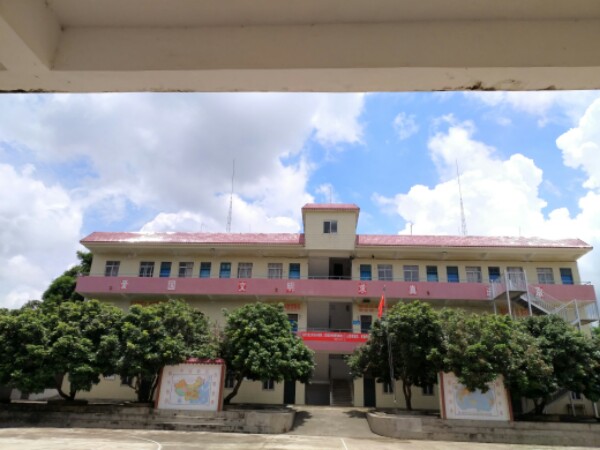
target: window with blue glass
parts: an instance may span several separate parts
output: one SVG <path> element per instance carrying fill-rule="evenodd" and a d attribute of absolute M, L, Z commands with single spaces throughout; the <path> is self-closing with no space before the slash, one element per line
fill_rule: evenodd
<path fill-rule="evenodd" d="M 299 316 L 300 315 L 296 314 L 289 313 L 288 315 L 287 313 L 289 323 L 290 323 L 293 333 L 298 331 L 298 326 Z"/>
<path fill-rule="evenodd" d="M 210 278 L 211 274 L 211 262 L 201 262 L 200 267 L 199 277 L 202 278 Z"/>
<path fill-rule="evenodd" d="M 289 279 L 300 279 L 300 263 L 290 263 L 289 266 Z"/>
<path fill-rule="evenodd" d="M 489 280 L 490 282 L 494 282 L 500 279 L 500 268 L 498 267 L 488 267 L 488 272 Z"/>
<path fill-rule="evenodd" d="M 459 276 L 458 267 L 456 266 L 447 266 L 447 281 L 450 283 L 458 283 L 459 281 Z"/>
<path fill-rule="evenodd" d="M 560 272 L 561 280 L 562 284 L 567 285 L 573 285 L 574 281 L 572 271 L 570 268 L 560 268 Z"/>
<path fill-rule="evenodd" d="M 438 272 L 438 267 L 436 266 L 427 266 L 426 269 L 427 282 L 437 282 L 439 281 Z"/>
<path fill-rule="evenodd" d="M 225 262 L 224 262 L 220 264 L 219 278 L 230 278 L 231 276 L 231 263 Z"/>
<path fill-rule="evenodd" d="M 172 263 L 170 262 L 162 262 L 161 261 L 159 277 L 170 277 L 171 271 L 171 267 Z"/>
<path fill-rule="evenodd" d="M 360 280 L 372 280 L 372 266 L 369 264 L 361 264 L 360 267 Z"/>

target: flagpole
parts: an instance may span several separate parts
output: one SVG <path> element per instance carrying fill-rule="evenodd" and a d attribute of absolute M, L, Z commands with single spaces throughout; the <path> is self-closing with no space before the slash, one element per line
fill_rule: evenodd
<path fill-rule="evenodd" d="M 392 389 L 394 405 L 396 406 L 397 402 L 396 393 L 396 388 L 394 375 L 393 356 L 389 328 L 388 324 L 386 322 L 385 328 L 387 328 L 385 331 L 387 336 L 388 352 L 388 362 L 390 369 L 390 385 Z M 387 308 L 386 287 L 384 284 L 382 298 L 383 296 L 383 309 L 387 312 Z"/>

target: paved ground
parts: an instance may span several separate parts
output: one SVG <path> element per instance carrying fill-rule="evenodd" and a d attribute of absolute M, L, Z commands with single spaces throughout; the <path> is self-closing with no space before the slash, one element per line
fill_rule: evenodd
<path fill-rule="evenodd" d="M 221 450 L 246 450 L 250 449 L 275 450 L 539 450 L 557 450 L 582 449 L 575 447 L 560 447 L 471 443 L 432 441 L 405 441 L 387 438 L 371 433 L 364 415 L 366 410 L 359 408 L 309 407 L 297 407 L 296 429 L 285 435 L 260 435 L 225 433 L 158 431 L 136 430 L 88 429 L 32 428 L 0 428 L 0 450 L 175 450 L 184 449 Z"/>

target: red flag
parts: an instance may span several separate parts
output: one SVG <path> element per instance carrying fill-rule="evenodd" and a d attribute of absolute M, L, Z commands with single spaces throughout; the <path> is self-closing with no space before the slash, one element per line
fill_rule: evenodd
<path fill-rule="evenodd" d="M 382 317 L 385 305 L 385 294 L 382 294 L 379 304 L 378 309 L 378 318 L 381 319 L 381 317 Z"/>

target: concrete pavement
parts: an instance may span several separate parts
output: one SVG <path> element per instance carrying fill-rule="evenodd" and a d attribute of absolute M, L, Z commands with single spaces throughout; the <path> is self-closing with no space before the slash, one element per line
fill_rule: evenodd
<path fill-rule="evenodd" d="M 556 447 L 432 441 L 403 441 L 380 437 L 366 438 L 338 436 L 266 435 L 224 433 L 135 430 L 30 428 L 8 428 L 0 430 L 0 449 L 5 450 L 155 450 L 197 449 L 208 450 L 243 450 L 252 449 L 275 450 L 535 450 L 576 450 L 578 447 Z"/>

